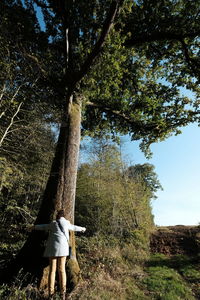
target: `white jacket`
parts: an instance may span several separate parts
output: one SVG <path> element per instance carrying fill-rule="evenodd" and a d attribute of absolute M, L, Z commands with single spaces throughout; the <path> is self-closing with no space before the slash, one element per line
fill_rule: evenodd
<path fill-rule="evenodd" d="M 65 234 L 62 232 L 57 222 L 55 221 L 54 221 L 49 224 L 45 224 L 35 225 L 35 229 L 38 230 L 45 230 L 49 231 L 49 235 L 47 241 L 46 247 L 44 252 L 44 256 L 47 257 L 55 257 L 68 256 L 69 254 L 69 230 L 74 231 L 84 231 L 87 229 L 84 227 L 82 227 L 71 224 L 70 222 L 63 217 L 62 216 L 59 220 L 62 227 L 65 233 Z"/>

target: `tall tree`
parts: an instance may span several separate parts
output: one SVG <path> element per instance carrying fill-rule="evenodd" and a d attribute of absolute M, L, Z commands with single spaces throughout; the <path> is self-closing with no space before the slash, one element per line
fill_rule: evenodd
<path fill-rule="evenodd" d="M 189 2 L 193 8 L 188 10 L 186 2 L 182 0 L 172 1 L 163 1 L 161 6 L 155 1 L 133 1 L 113 0 L 91 1 L 85 2 L 68 0 L 25 0 L 26 9 L 40 8 L 43 13 L 48 44 L 45 52 L 40 52 L 33 53 L 27 50 L 25 54 L 30 59 L 30 64 L 39 69 L 42 76 L 40 83 L 40 91 L 47 92 L 55 105 L 60 108 L 61 116 L 60 132 L 49 178 L 36 222 L 41 223 L 49 222 L 56 209 L 64 208 L 68 219 L 73 222 L 74 214 L 76 180 L 80 137 L 80 127 L 85 134 L 101 135 L 109 132 L 116 133 L 131 134 L 133 139 L 143 139 L 142 149 L 147 150 L 148 146 L 153 142 L 164 139 L 173 133 L 179 133 L 179 127 L 199 119 L 198 101 L 199 91 L 197 84 L 199 76 L 196 66 L 198 62 L 198 46 L 199 32 L 198 28 L 199 12 L 199 0 L 194 3 Z M 16 259 L 12 268 L 15 273 L 22 267 L 33 273 L 43 272 L 43 265 L 39 263 L 42 251 L 43 235 L 32 233 Z M 190 99 L 180 94 L 180 87 L 186 87 L 192 90 L 196 95 L 196 100 Z M 75 248 L 73 248 L 73 259 L 70 266 L 77 266 Z M 176 24 L 186 24 L 192 31 L 182 30 L 182 25 L 178 30 Z M 181 42 L 168 33 L 182 33 Z M 163 31 L 169 25 L 171 29 L 161 38 Z M 31 262 L 29 255 L 30 251 L 35 253 Z M 164 22 L 167 14 L 167 23 Z M 8 0 L 5 5 L 10 5 Z"/>

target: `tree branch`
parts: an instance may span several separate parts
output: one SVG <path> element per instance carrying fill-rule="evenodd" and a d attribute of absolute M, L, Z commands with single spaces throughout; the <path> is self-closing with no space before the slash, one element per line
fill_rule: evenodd
<path fill-rule="evenodd" d="M 39 0 L 34 0 L 34 1 L 36 4 L 37 5 L 42 8 L 48 9 L 53 7 L 46 5 Z"/>
<path fill-rule="evenodd" d="M 20 110 L 21 106 L 23 103 L 21 102 L 17 108 L 16 112 L 14 114 L 11 119 L 10 123 L 6 129 L 0 141 L 0 147 L 1 147 L 3 142 L 5 138 L 9 132 L 10 129 L 14 122 L 14 118 L 16 117 Z"/>
<path fill-rule="evenodd" d="M 81 80 L 90 68 L 93 62 L 100 53 L 107 37 L 114 22 L 116 15 L 119 10 L 120 6 L 123 4 L 123 0 L 119 1 L 120 0 L 116 0 L 111 3 L 109 11 L 106 19 L 103 25 L 102 31 L 100 37 L 89 56 L 88 56 L 86 60 L 83 64 L 80 70 L 77 75 L 78 81 Z"/>
<path fill-rule="evenodd" d="M 145 124 L 141 121 L 135 121 L 131 118 L 129 117 L 125 114 L 120 111 L 114 109 L 110 107 L 106 107 L 103 105 L 98 104 L 91 102 L 87 102 L 86 105 L 91 106 L 97 108 L 98 108 L 104 112 L 107 112 L 112 114 L 118 117 L 119 117 L 128 123 L 132 126 L 137 127 L 138 129 L 150 131 L 157 128 L 157 123 L 156 122 L 149 124 Z"/>
<path fill-rule="evenodd" d="M 0 96 L 0 103 L 4 95 L 4 93 L 6 89 L 6 84 L 4 82 L 3 86 Z M 0 104 L 1 106 L 1 102 Z"/>
<path fill-rule="evenodd" d="M 153 42 L 164 40 L 175 40 L 180 41 L 181 39 L 188 38 L 194 38 L 198 36 L 200 36 L 200 31 L 192 32 L 191 33 L 179 34 L 172 32 L 168 32 L 160 31 L 158 32 L 154 32 L 150 34 L 148 33 L 142 33 L 138 36 L 134 36 L 126 41 L 125 44 L 125 46 L 130 47 L 134 46 L 138 44 L 148 43 Z"/>
<path fill-rule="evenodd" d="M 191 69 L 195 76 L 199 77 L 200 73 L 199 73 L 197 68 L 196 67 L 196 65 L 193 64 L 193 60 L 190 56 L 189 51 L 185 42 L 184 39 L 181 39 L 180 42 L 181 42 L 183 51 L 186 61 Z M 196 61 L 195 64 L 197 64 L 197 66 L 198 68 L 199 67 L 199 63 L 198 65 Z"/>
<path fill-rule="evenodd" d="M 142 121 L 136 121 L 132 118 L 121 112 L 110 107 L 106 107 L 103 105 L 98 104 L 91 102 L 86 102 L 86 105 L 96 108 L 98 108 L 104 112 L 107 112 L 116 116 L 120 118 L 126 122 L 129 123 L 132 128 L 133 131 L 137 130 L 138 131 L 144 132 L 147 134 L 154 132 L 159 135 L 166 131 L 166 127 L 167 128 L 171 130 L 177 128 L 181 126 L 185 126 L 189 122 L 187 117 L 183 117 L 178 120 L 175 116 L 174 120 L 168 119 L 170 120 L 165 119 L 165 125 L 163 128 L 156 122 L 152 121 L 148 123 L 144 124 L 146 123 Z M 200 111 L 193 111 L 192 113 L 191 111 L 191 116 L 196 119 L 197 119 L 200 114 Z"/>
<path fill-rule="evenodd" d="M 38 68 L 42 73 L 44 76 L 45 78 L 47 74 L 47 73 L 42 66 L 41 60 L 40 62 L 39 59 L 34 55 L 28 53 L 24 51 L 24 56 L 30 59 L 36 64 Z"/>

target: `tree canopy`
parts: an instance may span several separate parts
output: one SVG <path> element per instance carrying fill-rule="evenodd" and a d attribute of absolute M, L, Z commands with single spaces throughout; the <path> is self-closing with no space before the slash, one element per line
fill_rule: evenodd
<path fill-rule="evenodd" d="M 180 127 L 199 120 L 199 11 L 199 1 L 142 1 L 107 1 L 83 3 L 68 1 L 44 1 L 34 0 L 26 3 L 33 3 L 42 9 L 48 37 L 48 51 L 51 58 L 49 63 L 49 58 L 43 62 L 49 82 L 54 82 L 54 92 L 64 95 L 69 89 L 75 89 L 76 93 L 82 97 L 84 103 L 82 130 L 84 134 L 101 135 L 106 132 L 125 134 L 129 133 L 133 139 L 142 139 L 142 148 L 145 152 L 151 143 L 164 139 L 170 135 L 180 133 Z M 65 41 L 68 41 L 69 52 L 65 53 Z M 191 91 L 193 96 L 189 97 L 187 91 Z"/>
<path fill-rule="evenodd" d="M 65 96 L 71 90 L 81 97 L 83 104 L 83 112 L 82 133 L 99 136 L 105 133 L 131 134 L 132 139 L 140 139 L 144 142 L 140 145 L 145 152 L 151 143 L 164 139 L 170 135 L 180 133 L 180 127 L 199 120 L 199 1 L 168 0 L 158 1 L 91 1 L 83 4 L 77 1 L 42 1 L 38 0 L 20 1 L 4 1 L 4 7 L 8 7 L 20 25 L 14 35 L 20 43 L 21 47 L 17 49 L 17 53 L 23 49 L 23 55 L 29 67 L 38 74 L 38 82 L 33 95 L 37 91 L 37 96 L 52 109 L 47 116 L 52 115 L 56 106 L 60 111 L 65 105 Z M 21 14 L 13 13 L 17 6 Z M 29 14 L 28 18 L 21 18 L 25 12 Z M 32 39 L 32 47 L 28 46 L 28 41 Z M 54 121 L 60 120 L 56 116 L 54 111 Z M 41 30 L 39 24 L 44 27 L 45 31 Z M 3 29 L 8 26 L 2 23 Z M 29 24 L 34 21 L 34 26 Z"/>

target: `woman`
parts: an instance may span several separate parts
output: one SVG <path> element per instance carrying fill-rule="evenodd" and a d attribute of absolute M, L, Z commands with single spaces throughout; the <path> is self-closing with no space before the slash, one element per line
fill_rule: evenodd
<path fill-rule="evenodd" d="M 65 268 L 66 258 L 69 254 L 69 230 L 74 231 L 85 232 L 86 228 L 74 225 L 72 225 L 69 221 L 64 218 L 64 210 L 59 210 L 56 217 L 56 220 L 50 223 L 51 224 L 46 224 L 34 225 L 35 230 L 49 230 L 49 235 L 46 246 L 44 254 L 45 257 L 49 257 L 50 263 L 49 277 L 48 284 L 49 296 L 52 297 L 54 293 L 55 285 L 56 268 L 58 268 L 59 279 L 61 294 L 63 299 L 65 299 L 66 289 L 66 273 Z"/>

